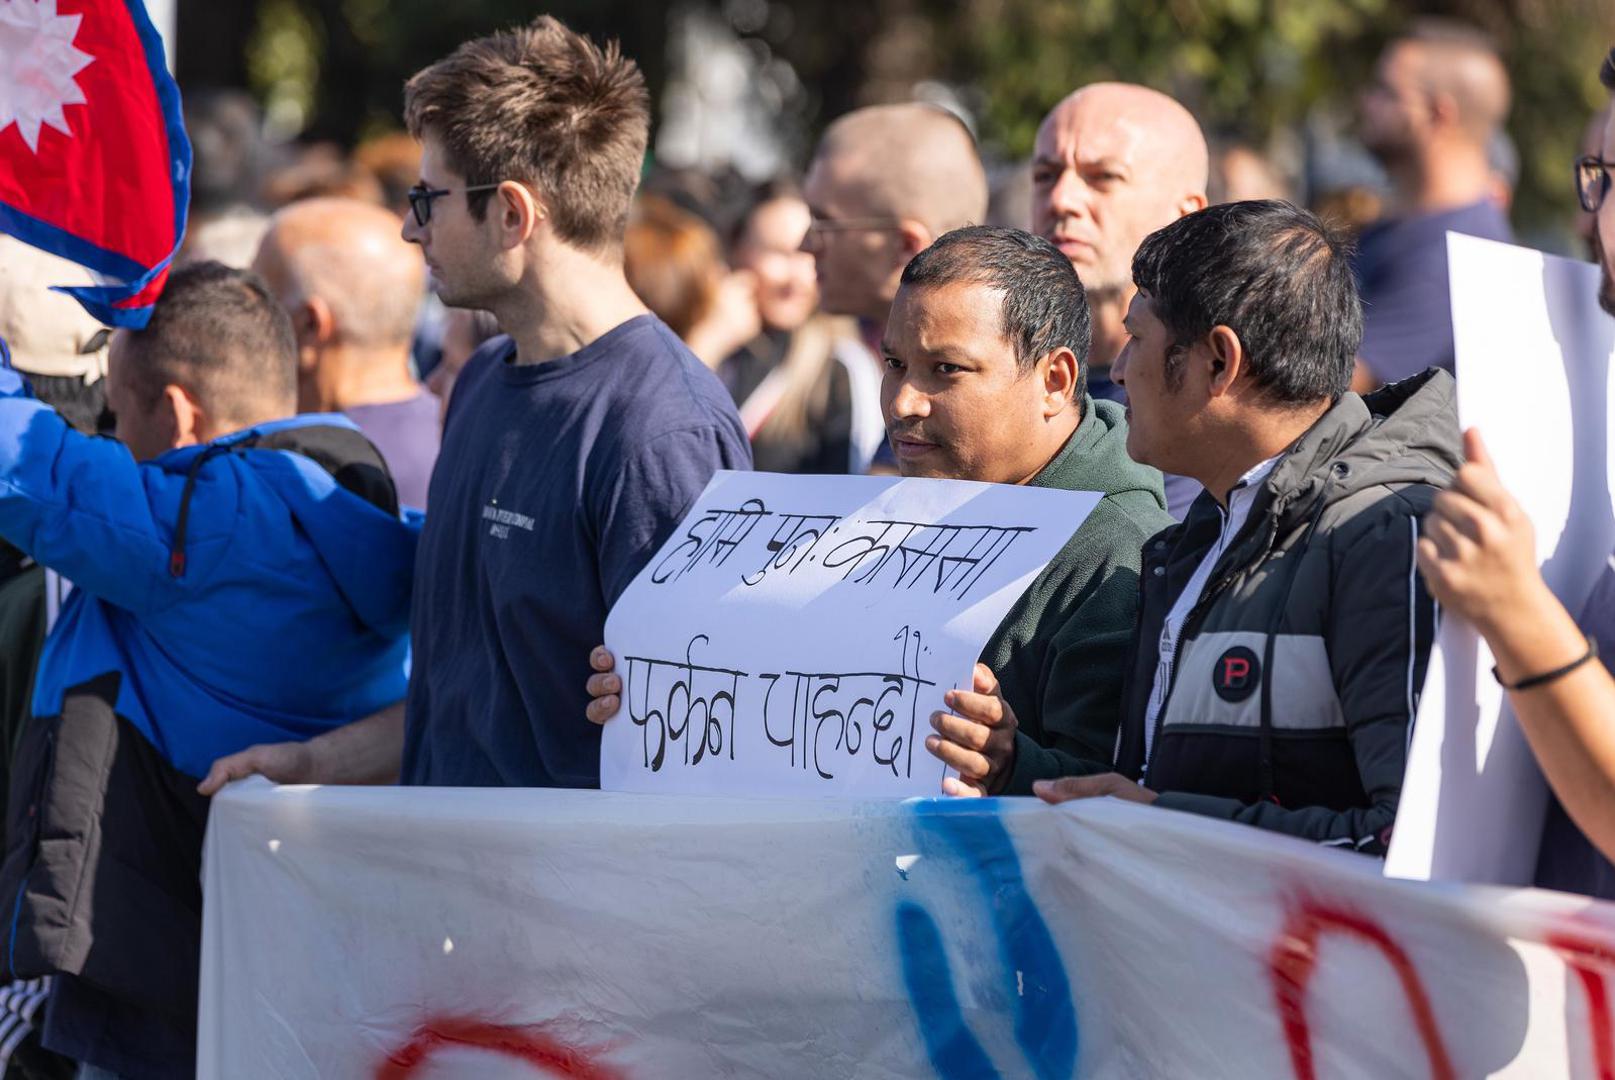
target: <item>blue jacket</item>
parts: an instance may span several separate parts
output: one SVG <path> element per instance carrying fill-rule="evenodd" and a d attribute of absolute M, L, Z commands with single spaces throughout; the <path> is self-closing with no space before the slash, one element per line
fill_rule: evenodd
<path fill-rule="evenodd" d="M 0 536 L 75 584 L 40 661 L 31 711 L 38 717 L 59 713 L 64 691 L 108 672 L 122 676 L 116 707 L 178 771 L 200 777 L 215 758 L 258 743 L 306 739 L 403 699 L 407 687 L 409 598 L 420 518 L 399 519 L 340 487 L 320 465 L 296 453 L 258 448 L 221 451 L 255 436 L 304 425 L 354 426 L 342 416 L 305 414 L 138 463 L 118 441 L 81 435 L 29 394 L 25 381 L 7 367 L 0 367 Z M 182 544 L 176 549 L 176 530 L 187 502 Z M 203 454 L 189 497 L 186 482 Z"/>

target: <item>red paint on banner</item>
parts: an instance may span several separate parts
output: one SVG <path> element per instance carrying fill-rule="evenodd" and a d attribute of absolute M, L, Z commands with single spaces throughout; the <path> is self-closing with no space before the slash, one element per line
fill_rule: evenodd
<path fill-rule="evenodd" d="M 1557 933 L 1548 936 L 1547 944 L 1555 950 L 1580 979 L 1587 1003 L 1592 1055 L 1599 1080 L 1615 1080 L 1615 1042 L 1612 1038 L 1612 1026 L 1606 972 L 1615 966 L 1615 950 L 1606 942 L 1593 940 L 1571 933 Z"/>
<path fill-rule="evenodd" d="M 1269 956 L 1270 973 L 1296 1080 L 1316 1080 L 1307 1007 L 1307 987 L 1317 967 L 1317 947 L 1325 933 L 1340 933 L 1376 947 L 1385 957 L 1398 978 L 1413 1014 L 1415 1026 L 1429 1059 L 1433 1080 L 1455 1080 L 1457 1075 L 1438 1028 L 1428 994 L 1407 953 L 1380 926 L 1361 915 L 1309 902 L 1291 912 Z"/>
<path fill-rule="evenodd" d="M 533 1065 L 575 1080 L 622 1080 L 622 1073 L 592 1059 L 591 1053 L 562 1043 L 539 1027 L 502 1025 L 466 1018 L 445 1018 L 429 1022 L 418 1028 L 408 1044 L 391 1054 L 377 1068 L 374 1080 L 407 1080 L 418 1075 L 438 1051 L 452 1047 L 481 1049 Z"/>

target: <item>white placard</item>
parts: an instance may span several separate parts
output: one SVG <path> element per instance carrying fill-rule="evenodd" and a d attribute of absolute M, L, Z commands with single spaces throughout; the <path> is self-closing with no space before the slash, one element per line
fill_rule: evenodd
<path fill-rule="evenodd" d="M 1572 613 L 1578 613 L 1615 543 L 1610 457 L 1610 368 L 1615 359 L 1615 322 L 1597 307 L 1598 267 L 1496 242 L 1448 234 L 1460 422 L 1480 429 L 1504 483 L 1532 519 L 1545 579 Z M 1491 671 L 1494 658 L 1472 627 L 1456 617 L 1444 618 L 1422 696 L 1386 872 L 1404 878 L 1528 885 L 1534 879 L 1547 790 Z"/>
<path fill-rule="evenodd" d="M 618 600 L 604 631 L 623 681 L 622 708 L 603 733 L 600 781 L 606 790 L 823 797 L 932 795 L 938 792 L 944 769 L 922 744 L 947 689 L 968 685 L 974 662 L 1011 605 L 1067 542 L 1102 496 L 1092 493 L 960 481 L 794 475 L 718 472 L 679 528 Z"/>

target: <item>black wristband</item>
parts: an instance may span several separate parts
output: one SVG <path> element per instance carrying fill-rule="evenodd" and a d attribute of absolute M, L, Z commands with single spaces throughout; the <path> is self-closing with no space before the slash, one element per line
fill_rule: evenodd
<path fill-rule="evenodd" d="M 1598 656 L 1597 643 L 1589 636 L 1587 640 L 1588 650 L 1570 663 L 1547 672 L 1520 680 L 1513 684 L 1505 682 L 1495 666 L 1491 669 L 1494 677 L 1505 690 L 1516 691 L 1530 689 L 1554 681 L 1572 672 Z"/>

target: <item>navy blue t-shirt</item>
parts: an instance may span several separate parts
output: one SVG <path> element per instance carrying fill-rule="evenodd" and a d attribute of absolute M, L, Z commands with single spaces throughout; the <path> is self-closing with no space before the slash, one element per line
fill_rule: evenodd
<path fill-rule="evenodd" d="M 434 785 L 598 787 L 600 729 L 585 717 L 589 651 L 601 642 L 608 609 L 675 527 L 716 470 L 750 468 L 749 442 L 729 395 L 715 377 L 658 318 L 646 315 L 627 321 L 570 356 L 535 365 L 514 365 L 515 346 L 507 336 L 491 340 L 471 358 L 457 382 L 430 491 L 430 508 L 418 551 L 412 608 L 413 667 L 408 696 L 403 782 Z"/>
<path fill-rule="evenodd" d="M 1492 202 L 1484 201 L 1444 212 L 1416 215 L 1371 225 L 1360 237 L 1354 264 L 1364 309 L 1364 335 L 1358 355 L 1380 382 L 1396 382 L 1435 366 L 1454 371 L 1454 340 L 1451 315 L 1446 232 L 1450 232 L 1513 243 L 1513 234 L 1505 214 Z"/>

